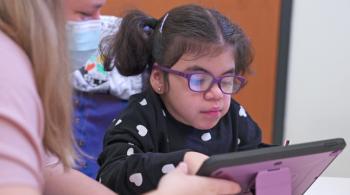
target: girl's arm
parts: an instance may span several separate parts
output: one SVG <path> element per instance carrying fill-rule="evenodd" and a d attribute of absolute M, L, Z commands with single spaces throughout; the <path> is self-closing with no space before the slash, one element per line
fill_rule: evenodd
<path fill-rule="evenodd" d="M 138 145 L 139 141 L 132 140 L 130 135 L 130 139 L 126 139 L 125 134 L 120 135 L 113 135 L 111 139 L 111 143 L 104 147 L 104 149 L 99 159 L 99 163 L 101 167 L 97 177 L 101 182 L 109 188 L 122 194 L 138 194 L 147 192 L 156 188 L 161 177 L 175 168 L 179 162 L 183 160 L 186 150 L 164 153 L 162 153 L 156 150 L 145 149 L 145 143 Z M 128 143 L 134 143 L 132 145 Z"/>

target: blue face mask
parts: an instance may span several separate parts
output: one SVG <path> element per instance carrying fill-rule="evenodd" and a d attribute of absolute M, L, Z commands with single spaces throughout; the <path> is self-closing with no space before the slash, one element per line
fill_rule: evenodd
<path fill-rule="evenodd" d="M 86 21 L 68 21 L 66 25 L 67 36 L 68 40 L 69 49 L 75 51 L 85 51 L 95 49 L 97 49 L 100 40 L 101 30 L 101 21 L 99 20 L 90 20 Z"/>
<path fill-rule="evenodd" d="M 101 33 L 101 20 L 89 20 L 87 21 L 68 21 L 66 25 L 67 39 L 70 53 L 71 61 L 73 65 L 73 71 L 85 65 L 86 62 L 91 55 L 95 53 L 98 47 L 100 39 Z"/>

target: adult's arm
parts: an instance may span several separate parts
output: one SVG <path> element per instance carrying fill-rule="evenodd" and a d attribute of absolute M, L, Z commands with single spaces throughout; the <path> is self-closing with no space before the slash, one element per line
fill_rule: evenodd
<path fill-rule="evenodd" d="M 56 164 L 45 167 L 44 172 L 45 183 L 44 194 L 55 195 L 75 195 L 88 194 L 111 195 L 115 195 L 115 193 L 110 190 L 106 187 L 96 181 L 76 170 L 72 169 L 68 169 L 64 170 L 62 164 Z"/>
<path fill-rule="evenodd" d="M 31 195 L 40 195 L 40 192 L 38 190 L 31 187 L 25 186 L 16 185 L 14 186 L 0 187 L 0 194 L 13 195 L 24 195 L 22 194 Z"/>

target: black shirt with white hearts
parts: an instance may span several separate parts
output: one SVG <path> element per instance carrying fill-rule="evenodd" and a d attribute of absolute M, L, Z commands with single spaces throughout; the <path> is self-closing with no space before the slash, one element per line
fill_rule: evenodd
<path fill-rule="evenodd" d="M 228 113 L 220 119 L 217 125 L 211 129 L 205 130 L 199 130 L 179 122 L 170 115 L 165 108 L 159 96 L 150 89 L 142 93 L 134 95 L 130 98 L 128 107 L 115 119 L 109 127 L 104 138 L 103 151 L 99 157 L 98 162 L 101 166 L 97 178 L 100 182 L 119 194 L 140 194 L 156 188 L 159 181 L 162 176 L 173 169 L 183 159 L 185 152 L 190 151 L 200 152 L 209 156 L 215 154 L 246 150 L 258 148 L 261 143 L 261 130 L 240 104 L 232 99 Z"/>

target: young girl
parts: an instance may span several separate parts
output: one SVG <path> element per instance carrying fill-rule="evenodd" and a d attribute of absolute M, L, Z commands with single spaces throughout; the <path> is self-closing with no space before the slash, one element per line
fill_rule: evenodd
<path fill-rule="evenodd" d="M 261 130 L 239 103 L 231 99 L 231 95 L 236 93 L 246 82 L 243 75 L 252 61 L 252 55 L 250 43 L 240 27 L 232 23 L 224 16 L 215 10 L 203 8 L 195 5 L 188 5 L 171 9 L 159 21 L 138 11 L 133 11 L 126 15 L 116 36 L 109 48 L 101 48 L 105 54 L 105 65 L 114 64 L 123 75 L 137 75 L 148 69 L 150 86 L 142 93 L 131 97 L 127 109 L 117 118 L 113 122 L 106 133 L 104 141 L 104 148 L 99 159 L 100 169 L 98 178 L 101 182 L 113 190 L 122 194 L 138 194 L 156 188 L 160 177 L 172 170 L 179 162 L 184 160 L 189 166 L 190 172 L 195 173 L 205 158 L 210 155 L 258 148 L 261 143 Z"/>

